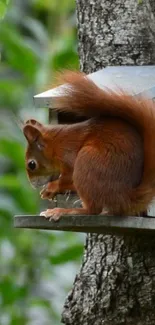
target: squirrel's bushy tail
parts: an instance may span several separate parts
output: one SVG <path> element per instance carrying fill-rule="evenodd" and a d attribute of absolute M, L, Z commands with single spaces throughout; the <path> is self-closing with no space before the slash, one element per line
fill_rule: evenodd
<path fill-rule="evenodd" d="M 142 136 L 144 145 L 144 168 L 141 183 L 138 187 L 132 190 L 131 195 L 131 204 L 133 207 L 134 212 L 144 211 L 153 199 L 155 196 L 155 105 L 152 100 L 141 98 L 137 98 L 126 93 L 118 89 L 118 93 L 109 89 L 103 90 L 96 86 L 93 81 L 92 81 L 82 73 L 76 72 L 69 72 L 62 75 L 62 81 L 70 85 L 64 89 L 64 96 L 60 98 L 58 110 L 66 112 L 72 112 L 78 115 L 85 116 L 89 118 L 95 117 L 96 118 L 104 118 L 104 116 L 120 117 L 135 126 Z"/>

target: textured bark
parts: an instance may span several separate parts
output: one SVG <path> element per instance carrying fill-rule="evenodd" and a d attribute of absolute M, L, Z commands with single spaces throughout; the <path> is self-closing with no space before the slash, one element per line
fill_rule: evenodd
<path fill-rule="evenodd" d="M 78 275 L 76 277 L 73 288 L 67 298 L 64 307 L 62 317 L 62 322 L 67 325 L 73 324 L 78 325 L 155 325 L 155 238 L 143 237 L 120 237 L 96 235 L 89 234 L 86 241 L 85 252 L 82 265 Z M 95 71 L 107 65 L 140 65 L 155 64 L 155 4 L 154 0 L 143 0 L 138 2 L 138 0 L 88 0 L 77 0 L 78 33 L 79 37 L 79 49 L 81 69 L 88 73 Z"/>
<path fill-rule="evenodd" d="M 108 65 L 141 65 L 152 64 L 155 60 L 155 21 L 154 17 L 155 11 L 155 5 L 154 0 L 115 0 L 92 0 L 88 1 L 82 0 L 77 0 L 78 33 L 79 37 L 79 52 L 81 65 L 81 69 L 87 73 L 94 71 Z M 138 1 L 142 2 L 138 5 Z"/>

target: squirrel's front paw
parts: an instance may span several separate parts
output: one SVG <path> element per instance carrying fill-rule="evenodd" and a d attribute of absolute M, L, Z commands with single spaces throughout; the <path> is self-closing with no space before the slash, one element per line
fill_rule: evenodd
<path fill-rule="evenodd" d="M 44 188 L 40 193 L 41 199 L 46 199 L 51 200 L 55 197 L 56 193 L 57 192 L 52 192 L 50 189 L 46 188 Z"/>
<path fill-rule="evenodd" d="M 65 209 L 61 208 L 56 208 L 52 209 L 47 209 L 47 210 L 40 213 L 40 216 L 44 216 L 46 218 L 50 220 L 48 221 L 55 220 L 53 221 L 58 221 L 63 214 L 65 214 Z"/>
<path fill-rule="evenodd" d="M 44 187 L 40 193 L 41 198 L 44 199 L 52 200 L 56 195 L 58 192 L 58 182 L 56 181 L 52 181 L 54 182 L 49 182 L 45 188 Z"/>

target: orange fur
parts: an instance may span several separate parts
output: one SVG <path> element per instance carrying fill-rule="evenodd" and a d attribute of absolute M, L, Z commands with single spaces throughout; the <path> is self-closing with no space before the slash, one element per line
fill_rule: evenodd
<path fill-rule="evenodd" d="M 95 85 L 89 78 L 80 73 L 73 72 L 64 75 L 62 79 L 70 85 L 65 88 L 64 96 L 60 98 L 58 110 L 66 112 L 72 112 L 78 115 L 85 116 L 89 120 L 72 125 L 44 126 L 30 121 L 24 126 L 23 131 L 28 141 L 28 146 L 26 156 L 26 162 L 34 157 L 38 165 L 36 170 L 32 172 L 27 168 L 28 175 L 31 182 L 42 177 L 52 176 L 56 175 L 57 180 L 53 181 L 48 181 L 48 185 L 42 192 L 42 198 L 51 198 L 57 193 L 75 189 L 79 195 L 83 203 L 83 209 L 72 209 L 72 213 L 89 213 L 99 214 L 106 210 L 109 214 L 132 215 L 145 211 L 154 198 L 155 194 L 155 109 L 153 101 L 144 98 L 138 99 L 127 94 L 122 91 L 115 92 L 108 89 L 103 91 Z M 42 142 L 42 148 L 41 150 L 36 146 Z M 71 213 L 67 209 L 66 214 Z M 57 175 L 61 175 L 60 179 Z"/>

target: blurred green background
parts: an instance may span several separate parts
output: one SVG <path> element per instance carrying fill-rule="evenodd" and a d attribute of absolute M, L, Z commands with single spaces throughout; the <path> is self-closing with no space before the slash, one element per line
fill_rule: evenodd
<path fill-rule="evenodd" d="M 23 119 L 33 117 L 43 122 L 47 120 L 47 109 L 34 109 L 33 102 L 33 95 L 45 90 L 52 82 L 56 70 L 64 68 L 78 68 L 75 5 L 75 0 L 0 0 L 0 125 L 0 325 L 59 325 L 63 303 L 66 295 L 71 288 L 75 275 L 78 270 L 83 248 L 83 236 L 72 233 L 24 230 L 13 230 L 13 214 L 34 214 L 40 212 L 40 201 L 38 193 L 32 189 L 26 178 L 24 163 L 25 140 L 14 120 L 13 113 Z"/>

